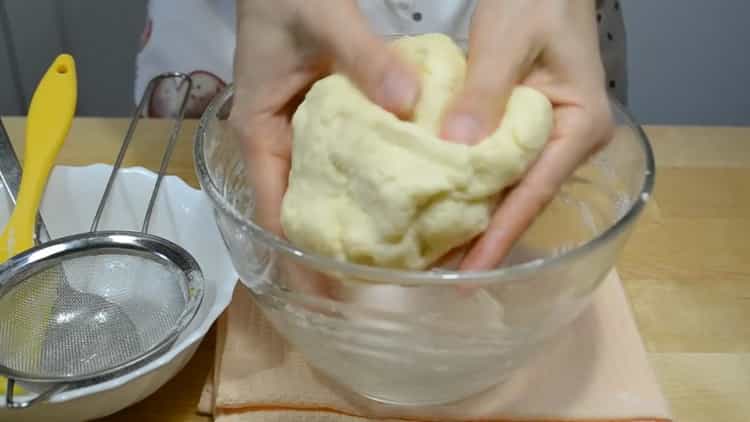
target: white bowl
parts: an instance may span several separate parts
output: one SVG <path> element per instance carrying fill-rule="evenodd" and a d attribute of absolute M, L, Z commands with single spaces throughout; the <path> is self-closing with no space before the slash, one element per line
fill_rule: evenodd
<path fill-rule="evenodd" d="M 238 278 L 231 263 L 223 241 L 216 227 L 212 207 L 201 191 L 194 189 L 176 176 L 167 176 L 163 180 L 148 232 L 161 236 L 183 246 L 196 258 L 206 277 L 205 297 L 202 305 L 192 322 L 166 354 L 131 373 L 97 384 L 56 394 L 49 401 L 24 410 L 0 409 L 0 420 L 27 421 L 71 421 L 88 420 L 107 416 L 142 400 L 157 390 L 178 373 L 191 358 L 213 323 L 228 305 Z M 108 165 L 96 164 L 83 167 L 58 166 L 52 172 L 40 210 L 52 238 L 88 231 L 112 167 Z M 155 173 L 139 167 L 121 169 L 118 174 L 112 193 L 102 216 L 99 229 L 140 230 L 143 218 L 156 177 Z M 0 196 L 0 223 L 6 221 L 13 206 L 4 191 Z M 0 408 L 4 404 L 4 398 L 0 398 Z"/>

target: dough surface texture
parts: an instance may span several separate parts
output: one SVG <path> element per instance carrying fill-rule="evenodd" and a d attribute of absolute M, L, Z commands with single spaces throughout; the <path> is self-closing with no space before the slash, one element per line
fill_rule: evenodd
<path fill-rule="evenodd" d="M 516 182 L 547 142 L 553 126 L 552 106 L 544 95 L 529 87 L 517 86 L 509 99 L 503 119 L 494 133 L 474 146 L 446 142 L 437 135 L 444 110 L 461 88 L 466 73 L 466 60 L 463 52 L 447 35 L 428 34 L 398 39 L 391 44 L 421 73 L 422 91 L 412 121 L 403 121 L 371 102 L 344 75 L 334 74 L 316 81 L 293 116 L 293 146 L 288 188 L 283 200 L 281 221 L 286 236 L 292 244 L 306 251 L 349 262 L 383 267 L 418 270 L 425 269 L 450 250 L 467 242 L 487 228 L 492 208 L 504 188 Z"/>

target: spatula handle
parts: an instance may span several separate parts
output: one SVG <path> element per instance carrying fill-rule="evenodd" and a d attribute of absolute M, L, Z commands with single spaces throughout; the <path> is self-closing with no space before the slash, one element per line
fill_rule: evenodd
<path fill-rule="evenodd" d="M 8 226 L 14 229 L 14 238 L 11 256 L 33 246 L 34 227 L 38 210 L 49 175 L 54 165 L 57 156 L 68 134 L 75 112 L 77 100 L 77 81 L 75 63 L 70 55 L 64 54 L 57 57 L 48 69 L 37 87 L 32 98 L 27 119 L 23 163 L 23 173 L 15 210 Z"/>

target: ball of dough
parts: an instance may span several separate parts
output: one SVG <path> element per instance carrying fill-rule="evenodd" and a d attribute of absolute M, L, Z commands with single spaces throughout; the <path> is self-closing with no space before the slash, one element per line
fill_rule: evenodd
<path fill-rule="evenodd" d="M 515 182 L 545 145 L 553 126 L 552 106 L 546 97 L 532 88 L 519 86 L 514 89 L 499 127 L 490 136 L 473 146 L 446 142 L 437 135 L 444 110 L 461 88 L 466 73 L 466 61 L 462 50 L 447 36 L 439 33 L 397 39 L 392 45 L 420 71 L 422 88 L 412 121 L 404 121 L 371 102 L 344 75 L 334 74 L 316 81 L 293 116 L 293 146 L 288 188 L 283 200 L 281 222 L 288 240 L 303 250 L 354 263 L 402 269 L 425 269 L 450 250 L 467 242 L 485 230 L 489 222 L 491 208 L 504 188 Z"/>

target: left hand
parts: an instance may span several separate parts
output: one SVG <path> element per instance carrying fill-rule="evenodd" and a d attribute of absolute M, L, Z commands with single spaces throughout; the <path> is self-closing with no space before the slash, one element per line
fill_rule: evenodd
<path fill-rule="evenodd" d="M 610 139 L 613 127 L 605 85 L 604 70 L 599 51 L 594 0 L 551 0 L 541 1 L 519 0 L 480 0 L 473 16 L 470 37 L 467 76 L 463 90 L 446 115 L 441 134 L 446 140 L 470 144 L 476 143 L 493 132 L 499 124 L 505 104 L 514 86 L 520 84 L 530 86 L 545 94 L 553 104 L 555 123 L 551 138 L 539 157 L 522 179 L 501 202 L 485 232 L 479 237 L 460 264 L 460 270 L 486 270 L 496 267 L 559 189 L 568 176 L 595 151 Z"/>

